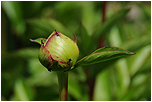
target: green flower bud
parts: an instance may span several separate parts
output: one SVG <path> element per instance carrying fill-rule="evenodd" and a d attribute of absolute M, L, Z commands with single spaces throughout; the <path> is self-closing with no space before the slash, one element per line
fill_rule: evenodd
<path fill-rule="evenodd" d="M 41 40 L 41 48 L 40 48 L 38 57 L 42 65 L 46 67 L 49 71 L 64 71 L 69 70 L 73 68 L 75 63 L 76 62 L 79 55 L 79 51 L 78 47 L 76 43 L 76 37 L 74 34 L 75 39 L 74 41 L 68 37 L 59 32 L 55 30 L 48 38 L 45 42 L 43 42 L 44 40 L 45 39 Z M 30 41 L 37 42 L 39 41 L 33 40 Z"/>

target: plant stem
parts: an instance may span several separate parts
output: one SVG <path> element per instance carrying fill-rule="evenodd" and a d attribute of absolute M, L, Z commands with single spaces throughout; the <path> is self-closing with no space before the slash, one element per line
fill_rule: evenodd
<path fill-rule="evenodd" d="M 104 23 L 106 20 L 106 15 L 107 5 L 107 1 L 103 1 L 102 8 L 101 12 L 102 11 L 101 15 L 102 13 L 102 21 L 101 19 L 102 22 L 100 23 Z M 100 36 L 99 44 L 98 48 L 100 48 L 104 46 L 105 36 L 106 35 L 101 35 L 103 36 Z"/>
<path fill-rule="evenodd" d="M 56 72 L 58 77 L 59 87 L 59 93 L 60 101 L 67 101 L 68 97 L 68 72 Z"/>
<path fill-rule="evenodd" d="M 95 78 L 93 79 L 91 79 L 87 80 L 89 84 L 88 83 L 89 89 L 89 101 L 93 101 L 93 94 L 95 82 Z"/>
<path fill-rule="evenodd" d="M 107 4 L 107 1 L 103 1 L 102 12 L 102 23 L 104 23 L 106 19 L 106 10 L 107 6 L 106 8 Z"/>

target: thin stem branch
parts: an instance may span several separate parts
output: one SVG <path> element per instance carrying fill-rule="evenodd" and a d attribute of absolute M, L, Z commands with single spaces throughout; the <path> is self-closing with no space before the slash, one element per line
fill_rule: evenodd
<path fill-rule="evenodd" d="M 59 87 L 59 93 L 60 101 L 67 101 L 68 99 L 68 72 L 56 72 L 58 77 Z"/>

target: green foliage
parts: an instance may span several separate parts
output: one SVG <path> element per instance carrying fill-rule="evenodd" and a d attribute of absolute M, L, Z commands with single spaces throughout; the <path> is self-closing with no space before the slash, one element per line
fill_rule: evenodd
<path fill-rule="evenodd" d="M 110 1 L 106 2 L 106 19 L 103 24 L 101 20 L 103 16 L 102 11 L 105 3 L 98 1 L 55 1 L 57 2 L 49 1 L 2 1 L 1 23 L 2 27 L 1 38 L 1 44 L 2 48 L 1 53 L 1 100 L 4 101 L 46 101 L 59 101 L 59 94 L 57 76 L 54 72 L 49 72 L 42 66 L 38 60 L 38 54 L 40 45 L 30 42 L 29 39 L 43 38 L 47 38 L 53 30 L 57 30 L 74 40 L 73 33 L 77 36 L 77 41 L 80 52 L 78 60 L 80 61 L 73 70 L 69 72 L 68 100 L 73 101 L 87 101 L 91 99 L 97 101 L 143 101 L 151 100 L 151 27 L 151 1 L 136 1 L 120 2 Z M 104 40 L 101 42 L 106 46 L 116 48 L 115 50 L 110 48 L 98 48 L 101 34 Z M 123 56 L 115 57 L 110 55 L 117 54 L 124 55 L 133 54 L 127 51 L 135 52 L 137 54 L 123 58 Z M 104 52 L 107 56 L 102 55 L 103 50 L 108 50 L 108 52 Z M 94 85 L 92 95 L 90 94 L 92 85 Z M 93 60 L 99 53 L 99 59 Z M 109 60 L 103 60 L 109 55 Z M 90 61 L 95 64 L 87 65 Z M 40 39 L 36 41 L 40 43 Z M 83 64 L 85 66 L 78 66 Z M 126 49 L 124 50 L 118 48 L 120 48 Z M 95 62 L 101 62 L 96 64 Z"/>
<path fill-rule="evenodd" d="M 121 57 L 124 57 L 126 55 L 131 55 L 136 54 L 119 48 L 110 47 L 108 48 L 104 47 L 104 48 L 97 49 L 97 50 L 90 54 L 91 55 L 86 56 L 78 61 L 75 66 L 80 66 L 93 64 L 107 61 L 113 59 Z"/>
<path fill-rule="evenodd" d="M 116 24 L 125 17 L 127 13 L 128 13 L 130 9 L 125 9 L 123 10 L 118 13 L 114 15 L 110 18 L 107 20 L 106 21 L 103 25 L 98 28 L 96 33 L 93 35 L 95 39 L 101 38 L 99 37 L 103 34 L 107 34 L 105 33 L 109 31 L 109 28 L 110 30 L 112 26 Z"/>

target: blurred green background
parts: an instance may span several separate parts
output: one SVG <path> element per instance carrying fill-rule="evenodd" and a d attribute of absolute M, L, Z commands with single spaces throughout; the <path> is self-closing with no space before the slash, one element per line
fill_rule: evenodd
<path fill-rule="evenodd" d="M 1 1 L 1 101 L 55 101 L 59 100 L 58 80 L 55 72 L 48 72 L 40 63 L 38 59 L 38 53 L 40 46 L 37 44 L 29 41 L 30 38 L 35 39 L 41 37 L 47 38 L 55 29 L 73 39 L 73 32 L 77 37 L 77 41 L 80 52 L 79 59 L 89 54 L 99 47 L 107 46 L 116 47 L 120 47 L 133 52 L 137 54 L 124 58 L 112 60 L 102 63 L 77 68 L 69 72 L 68 95 L 68 100 L 73 101 L 87 101 L 91 100 L 100 101 L 136 101 L 151 101 L 151 1 L 136 1 L 120 2 L 110 1 L 106 2 L 100 1 Z"/>

